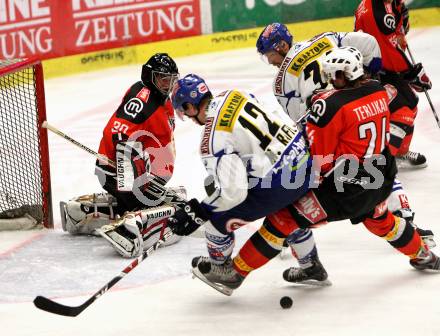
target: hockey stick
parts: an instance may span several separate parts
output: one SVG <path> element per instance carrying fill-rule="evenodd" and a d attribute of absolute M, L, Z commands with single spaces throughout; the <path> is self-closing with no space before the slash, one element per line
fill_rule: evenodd
<path fill-rule="evenodd" d="M 40 309 L 54 314 L 73 317 L 77 316 L 82 312 L 101 296 L 117 283 L 125 276 L 135 268 L 154 251 L 155 251 L 172 236 L 172 231 L 167 231 L 164 235 L 162 239 L 157 241 L 153 246 L 146 250 L 138 257 L 134 260 L 115 277 L 94 294 L 86 301 L 82 304 L 78 306 L 70 306 L 64 305 L 42 296 L 37 296 L 33 301 L 35 306 Z"/>
<path fill-rule="evenodd" d="M 425 89 L 423 89 L 434 116 L 434 117 L 436 120 L 438 126 L 440 129 L 440 121 L 437 113 L 432 102 L 429 94 L 427 90 Z M 407 46 L 407 50 L 413 64 L 417 64 L 415 62 L 415 60 L 410 50 L 408 44 Z"/>

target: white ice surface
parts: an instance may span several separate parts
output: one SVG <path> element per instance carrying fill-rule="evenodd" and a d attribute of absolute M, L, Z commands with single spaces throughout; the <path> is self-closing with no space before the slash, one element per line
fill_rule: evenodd
<path fill-rule="evenodd" d="M 51 134 L 49 139 L 54 210 L 57 229 L 52 231 L 0 233 L 0 319 L 1 335 L 193 335 L 411 335 L 440 336 L 440 274 L 419 273 L 410 267 L 406 258 L 393 250 L 387 243 L 368 233 L 362 225 L 353 226 L 346 222 L 337 222 L 314 231 L 322 259 L 329 273 L 334 286 L 325 288 L 294 287 L 284 282 L 281 276 L 283 270 L 291 265 L 293 261 L 276 259 L 252 274 L 232 297 L 224 297 L 198 280 L 192 280 L 189 272 L 191 257 L 206 253 L 203 239 L 187 238 L 175 246 L 160 250 L 149 258 L 79 316 L 75 318 L 61 317 L 37 310 L 31 300 L 37 295 L 44 295 L 68 304 L 80 304 L 118 273 L 129 261 L 121 259 L 101 239 L 88 237 L 72 237 L 61 231 L 57 202 L 82 194 L 101 191 L 94 175 L 94 158 L 60 138 Z M 91 148 L 97 149 L 103 127 L 129 85 L 140 77 L 140 66 L 132 66 L 45 81 L 48 121 Z M 275 108 L 276 104 L 271 92 L 271 82 L 275 70 L 262 63 L 253 48 L 177 59 L 181 74 L 192 72 L 204 76 L 214 93 L 230 87 L 251 91 L 263 101 Z M 425 154 L 430 162 L 427 169 L 400 174 L 420 226 L 433 229 L 439 237 L 440 135 L 425 97 L 421 94 L 415 135 L 412 148 Z M 172 185 L 185 185 L 191 197 L 203 197 L 203 167 L 197 156 L 200 129 L 189 121 L 177 123 L 177 163 Z M 430 94 L 436 109 L 440 112 L 440 47 L 437 42 L 440 31 L 438 27 L 411 31 L 409 40 L 414 56 L 422 61 L 434 84 Z M 281 310 L 278 300 L 285 295 L 292 296 L 294 303 L 290 310 Z M 254 231 L 255 226 L 238 231 L 237 248 Z"/>

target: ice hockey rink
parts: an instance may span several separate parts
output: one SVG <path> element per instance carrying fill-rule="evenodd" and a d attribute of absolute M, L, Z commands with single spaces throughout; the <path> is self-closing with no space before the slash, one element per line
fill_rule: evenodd
<path fill-rule="evenodd" d="M 277 258 L 250 275 L 239 289 L 230 297 L 222 295 L 190 275 L 190 262 L 193 256 L 206 254 L 203 238 L 184 238 L 179 244 L 158 250 L 76 318 L 53 315 L 36 309 L 31 302 L 37 294 L 46 296 L 66 304 L 79 305 L 123 269 L 131 261 L 119 257 L 103 240 L 95 237 L 73 237 L 62 231 L 58 210 L 59 201 L 83 194 L 102 191 L 94 174 L 94 157 L 51 133 L 49 139 L 53 200 L 56 229 L 25 232 L 0 232 L 0 335 L 95 335 L 345 335 L 440 335 L 440 274 L 421 273 L 411 268 L 406 257 L 394 251 L 387 243 L 372 235 L 361 225 L 353 226 L 347 221 L 332 223 L 314 231 L 321 257 L 334 286 L 321 288 L 289 285 L 282 278 L 282 271 L 294 263 L 293 259 L 283 260 Z M 48 121 L 87 146 L 96 149 L 104 126 L 128 87 L 141 76 L 139 65 L 48 80 L 45 82 Z M 271 108 L 277 108 L 271 92 L 271 84 L 275 70 L 261 61 L 254 49 L 250 48 L 176 59 L 181 74 L 196 73 L 204 77 L 213 92 L 234 88 L 250 91 Z M 412 208 L 416 211 L 416 223 L 435 232 L 440 244 L 440 133 L 424 94 L 420 95 L 419 112 L 412 149 L 427 155 L 429 166 L 424 170 L 401 172 L 400 177 L 406 188 Z M 178 120 L 176 131 L 177 160 L 174 177 L 169 185 L 185 185 L 190 197 L 204 197 L 203 180 L 205 173 L 197 152 L 201 129 L 190 121 L 184 122 Z M 410 31 L 409 42 L 417 61 L 422 61 L 434 87 L 429 93 L 436 108 L 440 113 L 440 47 L 437 42 L 440 35 L 440 26 Z M 237 231 L 237 249 L 259 225 L 255 223 Z M 279 299 L 286 295 L 293 299 L 293 308 L 281 310 Z"/>

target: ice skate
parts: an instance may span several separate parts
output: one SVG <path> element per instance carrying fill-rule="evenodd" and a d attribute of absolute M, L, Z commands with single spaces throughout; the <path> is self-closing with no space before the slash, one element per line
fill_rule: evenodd
<path fill-rule="evenodd" d="M 398 169 L 417 169 L 426 168 L 427 166 L 426 157 L 422 154 L 417 152 L 409 151 L 404 155 L 400 156 L 396 156 Z"/>
<path fill-rule="evenodd" d="M 440 272 L 440 258 L 431 251 L 426 251 L 425 256 L 413 259 L 410 260 L 410 265 L 417 269 L 421 271 L 426 270 L 430 270 L 438 272 Z"/>
<path fill-rule="evenodd" d="M 328 280 L 328 274 L 319 260 L 320 259 L 315 259 L 312 266 L 306 268 L 296 267 L 292 267 L 288 269 L 283 272 L 283 277 L 286 281 L 298 284 L 312 285 L 317 286 L 330 286 L 331 284 L 330 280 Z"/>
<path fill-rule="evenodd" d="M 200 257 L 202 256 L 193 258 L 192 263 L 192 271 L 193 275 L 223 294 L 228 296 L 232 295 L 233 291 L 239 287 L 245 278 L 237 272 L 233 267 L 231 258 L 229 259 L 222 265 L 211 264 L 209 257 Z"/>
<path fill-rule="evenodd" d="M 393 212 L 393 215 L 404 219 L 415 228 L 417 232 L 420 236 L 425 244 L 426 245 L 431 249 L 435 247 L 436 247 L 436 243 L 434 240 L 434 234 L 431 230 L 427 229 L 423 229 L 417 226 L 414 222 L 414 212 L 410 211 L 412 210 L 408 208 L 404 208 Z"/>
<path fill-rule="evenodd" d="M 434 240 L 434 235 L 432 231 L 431 230 L 427 230 L 416 227 L 416 230 L 422 239 L 425 244 L 431 249 L 437 246 Z"/>

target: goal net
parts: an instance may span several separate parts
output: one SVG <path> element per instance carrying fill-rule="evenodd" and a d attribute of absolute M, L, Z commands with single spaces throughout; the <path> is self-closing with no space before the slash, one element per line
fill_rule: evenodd
<path fill-rule="evenodd" d="M 9 230 L 28 229 L 43 225 L 49 228 L 53 227 L 51 203 L 49 161 L 47 135 L 47 130 L 41 127 L 42 122 L 46 119 L 43 73 L 41 62 L 36 60 L 22 59 L 14 59 L 12 60 L 0 60 L 0 230 Z"/>

